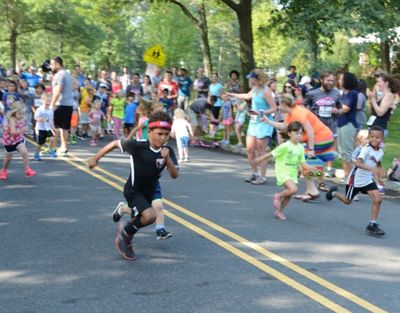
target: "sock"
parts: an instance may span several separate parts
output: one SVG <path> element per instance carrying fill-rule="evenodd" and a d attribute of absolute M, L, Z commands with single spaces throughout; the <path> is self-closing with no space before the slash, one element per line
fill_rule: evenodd
<path fill-rule="evenodd" d="M 369 223 L 372 224 L 377 224 L 376 220 L 370 220 Z"/>
<path fill-rule="evenodd" d="M 136 217 L 133 221 L 130 221 L 124 228 L 125 233 L 129 236 L 133 236 L 139 229 L 145 226 L 141 222 L 140 217 Z"/>
<path fill-rule="evenodd" d="M 334 191 L 331 193 L 334 198 L 337 192 L 335 191 Z"/>
<path fill-rule="evenodd" d="M 159 230 L 165 228 L 164 224 L 156 224 L 155 226 L 156 230 Z"/>

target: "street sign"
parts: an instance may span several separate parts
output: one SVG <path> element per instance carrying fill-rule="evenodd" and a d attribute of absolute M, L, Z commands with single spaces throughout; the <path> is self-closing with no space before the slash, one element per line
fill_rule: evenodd
<path fill-rule="evenodd" d="M 166 56 L 164 52 L 159 44 L 158 44 L 146 50 L 146 51 L 143 56 L 143 60 L 148 63 L 154 64 L 159 66 L 162 67 L 165 65 L 166 60 Z"/>

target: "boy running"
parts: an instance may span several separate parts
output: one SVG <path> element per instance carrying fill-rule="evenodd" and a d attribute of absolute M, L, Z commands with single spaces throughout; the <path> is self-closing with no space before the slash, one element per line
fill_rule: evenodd
<path fill-rule="evenodd" d="M 118 147 L 123 151 L 131 155 L 131 172 L 124 188 L 124 196 L 130 208 L 132 208 L 131 219 L 128 223 L 119 222 L 118 233 L 115 242 L 117 249 L 123 257 L 128 260 L 135 260 L 136 257 L 132 247 L 132 239 L 135 233 L 142 227 L 153 224 L 156 218 L 156 211 L 151 205 L 156 189 L 156 184 L 161 174 L 166 166 L 172 178 L 178 177 L 178 172 L 172 160 L 174 158 L 173 151 L 163 145 L 167 143 L 172 124 L 172 120 L 169 115 L 163 112 L 157 112 L 150 117 L 148 126 L 149 132 L 148 137 L 148 141 L 126 140 L 116 140 L 110 143 L 96 153 L 96 155 L 89 160 L 89 168 L 94 168 L 102 157 L 114 149 Z"/>
<path fill-rule="evenodd" d="M 349 205 L 357 194 L 360 192 L 368 194 L 372 201 L 370 221 L 366 228 L 366 232 L 372 235 L 381 236 L 385 235 L 385 232 L 380 228 L 376 221 L 379 213 L 382 200 L 380 193 L 377 186 L 377 182 L 383 184 L 381 181 L 382 173 L 381 161 L 384 153 L 380 147 L 383 140 L 383 129 L 377 125 L 370 128 L 368 137 L 369 143 L 362 148 L 355 160 L 355 166 L 351 171 L 346 186 L 346 195 L 337 192 L 338 188 L 334 185 L 326 194 L 326 198 L 329 202 L 335 197 L 337 198 L 345 204 Z"/>

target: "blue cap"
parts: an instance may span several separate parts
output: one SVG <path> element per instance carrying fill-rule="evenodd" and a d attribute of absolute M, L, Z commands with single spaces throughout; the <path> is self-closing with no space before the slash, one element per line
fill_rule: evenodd
<path fill-rule="evenodd" d="M 257 74 L 254 72 L 250 72 L 246 77 L 247 79 L 254 78 L 258 79 L 258 74 Z"/>

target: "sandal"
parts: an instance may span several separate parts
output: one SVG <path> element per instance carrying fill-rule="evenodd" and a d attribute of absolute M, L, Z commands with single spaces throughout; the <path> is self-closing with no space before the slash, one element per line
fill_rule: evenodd
<path fill-rule="evenodd" d="M 302 195 L 297 195 L 296 194 L 295 199 L 303 200 L 301 201 L 307 202 L 312 201 L 320 197 L 320 194 L 315 195 L 309 194 L 311 193 L 307 193 Z"/>
<path fill-rule="evenodd" d="M 323 183 L 319 183 L 318 188 L 320 191 L 328 192 L 329 191 L 329 187 L 326 183 L 322 182 Z"/>

